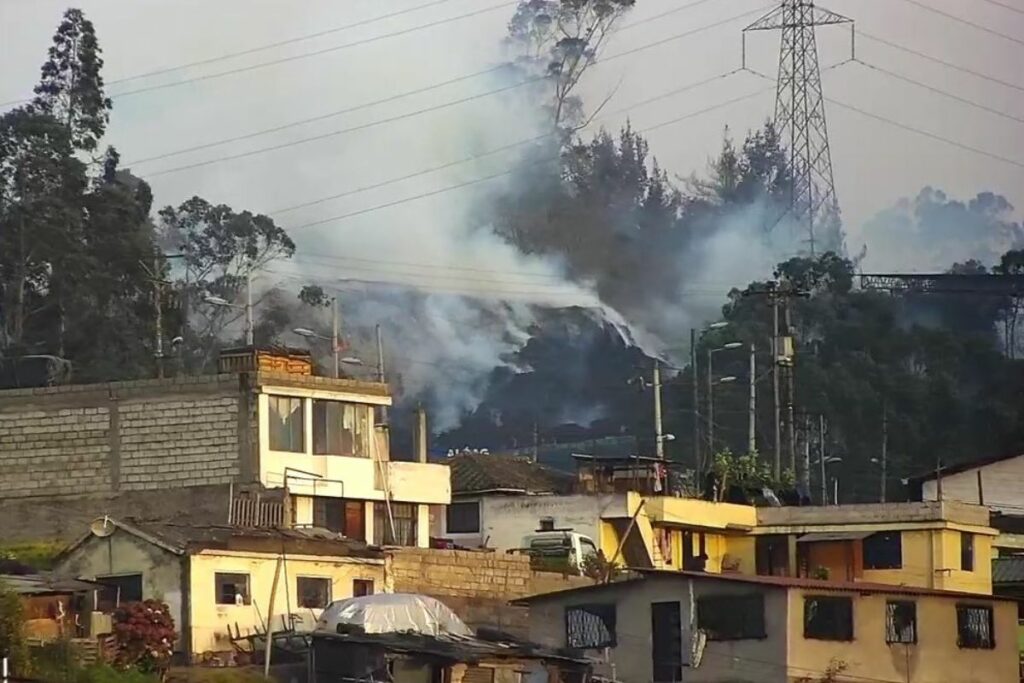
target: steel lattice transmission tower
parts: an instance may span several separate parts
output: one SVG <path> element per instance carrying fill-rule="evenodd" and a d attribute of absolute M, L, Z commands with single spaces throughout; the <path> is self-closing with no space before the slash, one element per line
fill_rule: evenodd
<path fill-rule="evenodd" d="M 806 231 L 809 250 L 813 257 L 819 248 L 842 250 L 838 205 L 834 184 L 815 34 L 815 26 L 852 23 L 853 20 L 815 5 L 813 0 L 783 0 L 782 4 L 744 29 L 744 33 L 761 30 L 782 30 L 778 73 L 775 118 L 776 129 L 787 143 L 792 180 L 790 214 Z"/>

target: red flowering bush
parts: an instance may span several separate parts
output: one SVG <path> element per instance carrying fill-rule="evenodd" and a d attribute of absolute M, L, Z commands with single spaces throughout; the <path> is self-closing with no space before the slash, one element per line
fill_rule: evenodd
<path fill-rule="evenodd" d="M 135 667 L 145 672 L 156 673 L 163 673 L 169 665 L 176 636 L 173 619 L 166 604 L 153 600 L 125 604 L 116 611 L 113 618 L 114 624 L 113 628 L 118 648 L 115 663 L 122 668 Z"/>

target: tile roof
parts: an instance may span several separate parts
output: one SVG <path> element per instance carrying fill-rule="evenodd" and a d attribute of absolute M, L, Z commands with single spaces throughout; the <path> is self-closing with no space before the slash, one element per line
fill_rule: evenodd
<path fill-rule="evenodd" d="M 1024 556 L 997 558 L 992 560 L 992 580 L 993 584 L 1024 583 Z"/>
<path fill-rule="evenodd" d="M 453 494 L 479 493 L 496 491 L 540 494 L 567 493 L 571 492 L 575 479 L 573 475 L 530 462 L 529 458 L 475 453 L 457 455 L 447 459 L 451 472 L 451 484 Z"/>
<path fill-rule="evenodd" d="M 364 543 L 323 529 L 313 528 L 247 528 L 220 525 L 180 524 L 104 518 L 104 523 L 143 539 L 177 555 L 184 555 L 203 550 L 212 549 L 275 553 L 283 552 L 293 554 L 372 558 L 383 559 L 383 552 Z M 94 537 L 91 530 L 62 554 Z"/>
<path fill-rule="evenodd" d="M 797 577 L 747 575 L 730 573 L 709 573 L 701 572 L 647 569 L 633 570 L 643 578 L 633 578 L 609 584 L 598 584 L 527 597 L 515 602 L 526 604 L 533 601 L 556 598 L 573 593 L 590 591 L 617 586 L 622 583 L 634 583 L 648 577 L 673 578 L 691 578 L 701 580 L 740 583 L 787 589 L 792 588 L 809 589 L 825 592 L 848 592 L 964 598 L 980 600 L 1008 600 L 1003 597 L 983 594 L 909 586 L 862 582 L 834 581 Z"/>

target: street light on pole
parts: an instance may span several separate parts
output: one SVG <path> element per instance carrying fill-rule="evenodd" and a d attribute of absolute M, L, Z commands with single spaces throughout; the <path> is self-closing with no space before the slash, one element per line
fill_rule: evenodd
<path fill-rule="evenodd" d="M 709 457 L 714 457 L 714 433 L 713 416 L 714 412 L 713 399 L 713 355 L 721 351 L 737 349 L 743 346 L 742 342 L 735 341 L 726 343 L 718 347 L 708 349 L 707 354 L 707 409 L 708 439 Z M 719 379 L 718 383 L 726 383 L 722 380 L 735 381 L 735 377 Z"/>
<path fill-rule="evenodd" d="M 820 465 L 821 486 L 822 504 L 827 506 L 828 502 L 827 487 L 826 465 L 842 462 L 842 458 L 838 456 L 834 456 L 826 457 L 822 454 L 815 463 Z M 838 505 L 838 480 L 835 478 L 833 502 Z"/>
<path fill-rule="evenodd" d="M 203 297 L 204 302 L 211 305 L 220 307 L 240 309 L 245 310 L 246 328 L 246 344 L 250 347 L 254 346 L 253 308 L 251 294 L 251 280 L 247 274 L 246 286 L 247 292 L 246 303 L 242 305 L 232 303 L 221 297 L 208 294 Z"/>

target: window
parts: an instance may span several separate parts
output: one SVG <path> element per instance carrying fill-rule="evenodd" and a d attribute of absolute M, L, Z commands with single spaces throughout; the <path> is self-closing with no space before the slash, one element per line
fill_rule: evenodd
<path fill-rule="evenodd" d="M 307 577 L 298 576 L 297 581 L 297 603 L 301 608 L 320 609 L 327 607 L 331 601 L 331 580 L 327 578 Z"/>
<path fill-rule="evenodd" d="M 681 614 L 679 602 L 660 602 L 651 604 L 652 654 L 652 666 L 655 683 L 674 683 L 682 681 L 682 669 L 683 668 Z"/>
<path fill-rule="evenodd" d="M 249 575 L 241 573 L 215 573 L 215 592 L 217 604 L 224 605 L 249 605 L 251 596 L 249 585 Z"/>
<path fill-rule="evenodd" d="M 98 605 L 103 612 L 114 609 L 125 603 L 142 601 L 143 597 L 142 584 L 142 573 L 136 574 L 97 577 L 96 581 L 103 585 L 97 597 Z"/>
<path fill-rule="evenodd" d="M 811 639 L 841 641 L 853 641 L 853 618 L 852 599 L 847 597 L 817 596 L 807 596 L 804 601 L 804 638 Z"/>
<path fill-rule="evenodd" d="M 463 502 L 453 503 L 447 507 L 446 516 L 446 533 L 475 533 L 480 531 L 480 513 L 479 502 L 473 501 L 471 502 Z"/>
<path fill-rule="evenodd" d="M 766 638 L 763 594 L 729 595 L 701 597 L 697 602 L 697 619 L 698 627 L 704 630 L 711 641 L 721 641 Z"/>
<path fill-rule="evenodd" d="M 353 586 L 352 593 L 354 597 L 360 597 L 372 595 L 374 594 L 374 581 L 365 579 L 355 579 L 353 582 Z"/>
<path fill-rule="evenodd" d="M 916 604 L 911 601 L 888 601 L 886 605 L 886 643 L 917 643 L 916 617 Z"/>
<path fill-rule="evenodd" d="M 360 457 L 370 457 L 370 440 L 373 423 L 372 407 L 368 405 L 325 400 L 313 400 L 313 454 L 340 455 Z"/>
<path fill-rule="evenodd" d="M 992 608 L 988 606 L 966 605 L 957 605 L 958 647 L 969 649 L 991 649 L 995 647 L 993 632 L 993 617 Z"/>
<path fill-rule="evenodd" d="M 967 532 L 960 532 L 960 568 L 964 571 L 974 571 L 974 534 Z"/>
<path fill-rule="evenodd" d="M 581 553 L 580 560 L 581 564 L 588 562 L 588 558 L 597 558 L 598 554 L 598 551 L 594 543 L 588 538 L 580 538 L 580 549 Z M 592 563 L 595 559 L 590 559 Z"/>
<path fill-rule="evenodd" d="M 268 399 L 269 407 L 269 438 L 271 451 L 304 452 L 304 420 L 303 399 L 298 398 L 270 395 Z"/>
<path fill-rule="evenodd" d="M 567 648 L 586 649 L 610 647 L 616 646 L 616 608 L 614 604 L 596 604 L 567 607 L 565 611 L 566 631 L 566 638 Z"/>
<path fill-rule="evenodd" d="M 863 563 L 864 569 L 902 569 L 902 553 L 901 532 L 884 532 L 872 534 L 863 540 Z"/>
<path fill-rule="evenodd" d="M 376 502 L 374 506 L 374 544 L 379 545 L 417 546 L 417 504 L 391 502 L 389 515 L 386 503 Z"/>
<path fill-rule="evenodd" d="M 313 525 L 321 528 L 340 533 L 349 538 L 360 540 L 365 540 L 365 503 L 361 501 L 348 500 L 337 498 L 313 497 Z"/>

